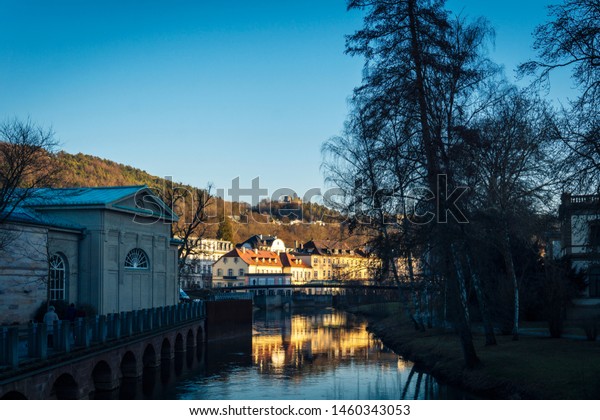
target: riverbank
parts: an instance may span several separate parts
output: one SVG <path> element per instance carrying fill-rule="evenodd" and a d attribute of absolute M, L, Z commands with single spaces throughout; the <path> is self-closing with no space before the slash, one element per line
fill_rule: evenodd
<path fill-rule="evenodd" d="M 518 341 L 513 341 L 511 336 L 497 336 L 498 345 L 485 347 L 483 335 L 474 334 L 475 347 L 482 364 L 478 369 L 465 369 L 459 340 L 456 334 L 433 329 L 422 332 L 416 331 L 409 320 L 400 314 L 399 306 L 393 305 L 368 305 L 352 308 L 351 312 L 362 314 L 369 320 L 369 330 L 375 334 L 390 348 L 400 355 L 413 362 L 442 381 L 488 399 L 600 399 L 600 342 L 590 342 L 582 340 L 558 339 L 522 335 Z"/>

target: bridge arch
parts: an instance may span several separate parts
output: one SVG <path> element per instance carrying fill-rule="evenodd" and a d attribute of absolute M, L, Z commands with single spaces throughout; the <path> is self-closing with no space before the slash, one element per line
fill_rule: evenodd
<path fill-rule="evenodd" d="M 122 376 L 128 378 L 134 378 L 139 376 L 138 372 L 137 363 L 136 357 L 132 351 L 127 351 L 123 356 L 120 366 Z"/>
<path fill-rule="evenodd" d="M 196 343 L 194 339 L 194 334 L 192 330 L 193 329 L 189 329 L 187 333 L 186 339 L 186 343 L 187 351 L 189 351 L 195 347 L 196 345 Z"/>
<path fill-rule="evenodd" d="M 95 391 L 108 391 L 116 389 L 119 385 L 118 379 L 109 364 L 104 360 L 100 360 L 94 367 L 92 371 L 92 379 Z"/>
<path fill-rule="evenodd" d="M 167 360 L 169 360 L 173 358 L 173 353 L 171 347 L 170 340 L 169 342 L 168 338 L 164 338 L 161 345 L 161 359 L 162 361 Z"/>
<path fill-rule="evenodd" d="M 79 387 L 73 376 L 67 373 L 64 373 L 55 380 L 49 397 L 61 400 L 79 399 Z"/>
<path fill-rule="evenodd" d="M 179 352 L 184 352 L 185 350 L 184 346 L 184 342 L 182 334 L 178 332 L 175 339 L 175 344 L 174 349 L 176 353 Z"/>
<path fill-rule="evenodd" d="M 144 368 L 149 368 L 156 367 L 160 364 L 160 360 L 158 358 L 154 347 L 152 343 L 150 343 L 145 347 L 142 359 L 142 363 Z"/>
<path fill-rule="evenodd" d="M 5 400 L 26 400 L 27 398 L 26 396 L 21 393 L 17 391 L 9 391 L 0 398 L 0 399 Z"/>

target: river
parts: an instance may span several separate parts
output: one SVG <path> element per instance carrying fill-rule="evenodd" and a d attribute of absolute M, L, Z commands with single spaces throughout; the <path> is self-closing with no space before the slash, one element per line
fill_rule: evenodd
<path fill-rule="evenodd" d="M 145 371 L 143 380 L 123 384 L 116 398 L 127 399 L 270 400 L 314 399 L 340 400 L 433 399 L 456 399 L 469 398 L 464 393 L 440 383 L 432 376 L 417 370 L 411 362 L 403 359 L 387 348 L 366 329 L 367 324 L 364 319 L 336 309 L 328 308 L 316 310 L 285 310 L 254 311 L 253 335 L 244 338 L 210 343 L 194 352 L 179 355 L 170 363 L 163 362 L 162 368 Z"/>

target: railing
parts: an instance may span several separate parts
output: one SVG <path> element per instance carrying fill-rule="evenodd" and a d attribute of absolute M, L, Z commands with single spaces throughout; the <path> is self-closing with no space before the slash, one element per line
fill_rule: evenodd
<path fill-rule="evenodd" d="M 55 321 L 51 329 L 44 323 L 32 323 L 27 328 L 11 327 L 0 327 L 0 368 L 16 369 L 23 364 L 58 356 L 77 350 L 99 346 L 109 341 L 132 337 L 165 328 L 174 327 L 181 323 L 205 317 L 206 310 L 203 302 L 193 302 L 183 304 L 96 316 L 88 319 L 78 318 L 73 324 L 69 321 Z M 52 347 L 47 346 L 51 335 Z"/>
<path fill-rule="evenodd" d="M 595 204 L 599 203 L 600 199 L 600 196 L 596 195 L 570 195 L 572 196 L 568 196 L 568 203 L 571 204 Z"/>
<path fill-rule="evenodd" d="M 235 300 L 251 300 L 253 299 L 253 295 L 249 292 L 245 293 L 240 292 L 237 292 L 233 293 L 222 293 L 213 295 L 212 300 L 216 301 Z"/>

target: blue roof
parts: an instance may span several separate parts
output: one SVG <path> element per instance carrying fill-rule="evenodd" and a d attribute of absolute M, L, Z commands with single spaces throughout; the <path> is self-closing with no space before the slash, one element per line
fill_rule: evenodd
<path fill-rule="evenodd" d="M 39 213 L 32 209 L 23 207 L 16 207 L 9 216 L 8 220 L 15 222 L 60 228 L 83 231 L 85 228 L 81 225 L 66 219 L 51 215 Z"/>
<path fill-rule="evenodd" d="M 133 195 L 146 188 L 145 184 L 140 186 L 108 187 L 65 188 L 64 189 L 46 188 L 37 189 L 32 197 L 28 199 L 25 205 L 35 207 L 58 206 L 102 206 L 110 204 Z"/>
<path fill-rule="evenodd" d="M 17 206 L 9 218 L 15 221 L 19 221 L 28 223 L 45 224 L 56 226 L 82 229 L 82 227 L 59 217 L 49 214 L 45 210 L 49 211 L 66 207 L 78 207 L 105 208 L 137 213 L 137 214 L 164 218 L 168 220 L 178 221 L 178 216 L 144 185 L 137 186 L 103 187 L 68 188 L 59 189 L 55 188 L 41 188 L 30 191 L 30 196 Z M 134 206 L 130 207 L 118 203 L 144 190 L 148 191 L 164 210 L 158 212 L 148 209 Z"/>

